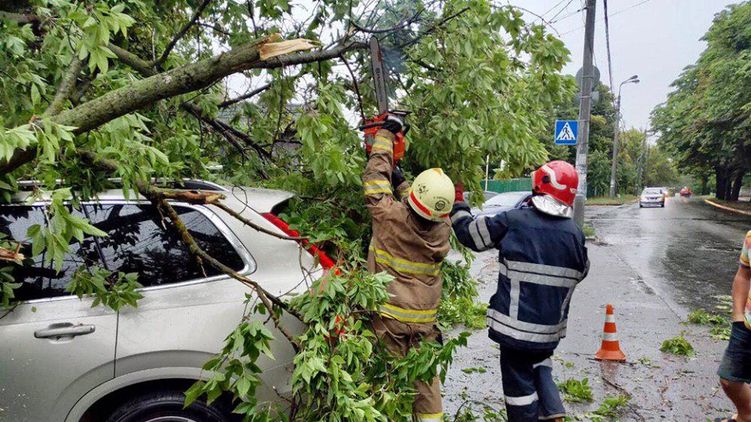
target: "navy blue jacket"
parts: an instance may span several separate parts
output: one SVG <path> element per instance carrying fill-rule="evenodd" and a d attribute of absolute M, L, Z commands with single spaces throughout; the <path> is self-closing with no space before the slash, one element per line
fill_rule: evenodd
<path fill-rule="evenodd" d="M 565 335 L 569 306 L 574 289 L 587 274 L 589 265 L 584 235 L 572 219 L 556 217 L 541 212 L 531 206 L 511 210 L 491 216 L 473 217 L 466 203 L 459 202 L 454 205 L 451 215 L 453 229 L 462 244 L 476 251 L 482 251 L 494 248 L 499 249 L 500 270 L 497 291 L 491 298 L 487 315 L 490 338 L 502 346 L 519 350 L 553 350 Z"/>

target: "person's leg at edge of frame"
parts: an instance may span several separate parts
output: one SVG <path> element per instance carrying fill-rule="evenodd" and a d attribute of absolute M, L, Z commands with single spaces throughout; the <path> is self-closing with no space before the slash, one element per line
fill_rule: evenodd
<path fill-rule="evenodd" d="M 539 413 L 538 398 L 534 377 L 533 361 L 529 360 L 526 353 L 502 347 L 500 360 L 501 364 L 502 385 L 504 392 L 508 422 L 533 422 L 538 420 Z"/>
<path fill-rule="evenodd" d="M 743 322 L 733 322 L 730 339 L 719 368 L 718 373 L 723 390 L 736 407 L 737 413 L 733 418 L 738 422 L 751 422 L 751 388 L 748 384 L 751 380 L 751 330 L 745 327 Z"/>
<path fill-rule="evenodd" d="M 539 404 L 539 420 L 562 422 L 566 416 L 566 412 L 557 386 L 552 375 L 552 361 L 548 355 L 544 356 L 540 356 L 539 361 L 533 365 L 535 385 L 538 394 Z"/>

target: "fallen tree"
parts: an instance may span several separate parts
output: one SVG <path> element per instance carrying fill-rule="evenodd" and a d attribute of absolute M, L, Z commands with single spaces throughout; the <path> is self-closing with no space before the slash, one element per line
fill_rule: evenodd
<path fill-rule="evenodd" d="M 188 402 L 204 396 L 211 400 L 228 390 L 236 399 L 237 411 L 251 421 L 273 416 L 302 420 L 401 420 L 411 413 L 411 383 L 416 379 L 428 379 L 451 362 L 452 351 L 466 340 L 463 335 L 440 346 L 426 345 L 399 361 L 377 349 L 367 323 L 370 312 L 386 299 L 387 276 L 367 274 L 362 263 L 369 237 L 369 221 L 361 196 L 360 176 L 365 158 L 352 116 L 375 113 L 364 40 L 375 32 L 388 50 L 393 97 L 413 111 L 410 149 L 403 164 L 408 173 L 439 165 L 473 189 L 479 189 L 480 167 L 488 155 L 506 161 L 517 173 L 544 160 L 546 152 L 535 136 L 547 108 L 573 90 L 559 72 L 568 55 L 562 43 L 537 26 L 526 24 L 518 10 L 481 1 L 424 2 L 410 7 L 383 8 L 336 0 L 321 1 L 299 22 L 287 1 L 236 2 L 203 0 L 191 6 L 153 1 L 119 4 L 35 0 L 14 2 L 15 8 L 0 11 L 0 107 L 9 112 L 0 117 L 0 195 L 7 203 L 18 190 L 17 179 L 35 179 L 35 191 L 49 194 L 48 223 L 24 239 L 0 239 L 0 261 L 5 269 L 19 264 L 19 242 L 30 242 L 34 257 L 45 252 L 56 269 L 78 231 L 104 236 L 83 218 L 72 216 L 67 205 L 75 198 L 90 198 L 111 185 L 110 177 L 118 177 L 125 191 L 137 191 L 147 197 L 202 265 L 212 266 L 249 287 L 255 293 L 248 312 L 267 312 L 272 322 L 298 350 L 289 415 L 254 399 L 258 381 L 253 363 L 273 339 L 267 326 L 245 317 L 229 336 L 224 350 L 205 367 L 217 376 L 189 390 Z M 232 271 L 200 248 L 170 205 L 175 200 L 226 208 L 216 194 L 165 190 L 150 183 L 154 177 L 175 180 L 185 177 L 212 179 L 220 183 L 283 188 L 295 191 L 300 198 L 292 202 L 287 220 L 337 258 L 339 272 L 311 283 L 311 293 L 288 303 L 267 292 L 262 284 Z M 108 306 L 137 306 L 137 283 L 121 274 L 95 272 L 76 280 L 74 294 L 95 296 Z M 446 262 L 443 323 L 469 322 L 469 318 L 454 310 L 471 308 L 474 291 L 466 266 Z M 10 307 L 16 283 L 0 270 L 0 305 Z M 282 315 L 294 315 L 309 327 L 299 338 L 285 328 Z M 103 290 L 92 285 L 95 278 L 106 279 Z M 235 214 L 251 230 L 264 230 Z"/>

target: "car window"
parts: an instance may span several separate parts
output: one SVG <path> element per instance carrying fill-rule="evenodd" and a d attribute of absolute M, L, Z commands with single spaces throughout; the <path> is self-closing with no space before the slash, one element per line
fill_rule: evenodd
<path fill-rule="evenodd" d="M 491 198 L 483 204 L 484 207 L 490 206 L 513 207 L 522 199 L 530 194 L 529 192 L 504 192 L 506 193 L 501 193 Z"/>
<path fill-rule="evenodd" d="M 21 266 L 14 265 L 12 274 L 16 282 L 22 285 L 14 292 L 17 300 L 29 300 L 68 295 L 65 289 L 70 282 L 75 271 L 84 264 L 89 266 L 97 264 L 99 259 L 95 246 L 94 237 L 86 235 L 82 242 L 74 241 L 69 247 L 69 251 L 64 257 L 63 267 L 59 273 L 55 271 L 51 263 L 44 264 L 45 253 L 35 257 L 31 258 L 31 246 L 26 234 L 29 227 L 35 224 L 45 225 L 45 221 L 43 208 L 35 206 L 2 206 L 0 210 L 0 232 L 23 243 L 21 251 L 27 258 Z M 71 210 L 74 215 L 81 216 L 77 210 Z"/>
<path fill-rule="evenodd" d="M 221 273 L 208 264 L 200 265 L 180 239 L 177 232 L 167 220 L 163 221 L 151 205 L 117 204 L 115 205 L 88 205 L 87 210 L 91 220 L 98 228 L 108 233 L 108 237 L 98 239 L 104 263 L 108 269 L 127 273 L 134 272 L 139 274 L 139 282 L 145 286 L 163 285 L 217 275 Z M 202 213 L 192 208 L 180 206 L 173 206 L 200 247 L 211 256 L 236 271 L 242 270 L 245 265 L 235 249 L 216 226 Z"/>

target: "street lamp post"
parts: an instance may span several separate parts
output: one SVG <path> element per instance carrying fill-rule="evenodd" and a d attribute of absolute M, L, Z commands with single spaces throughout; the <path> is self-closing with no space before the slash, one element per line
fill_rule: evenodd
<path fill-rule="evenodd" d="M 635 75 L 620 83 L 618 90 L 618 95 L 616 99 L 616 104 L 615 123 L 613 139 L 613 152 L 611 168 L 610 188 L 609 195 L 613 199 L 616 195 L 616 178 L 617 162 L 619 142 L 619 126 L 620 118 L 621 96 L 621 89 L 624 84 L 633 83 L 639 83 L 638 75 Z"/>

